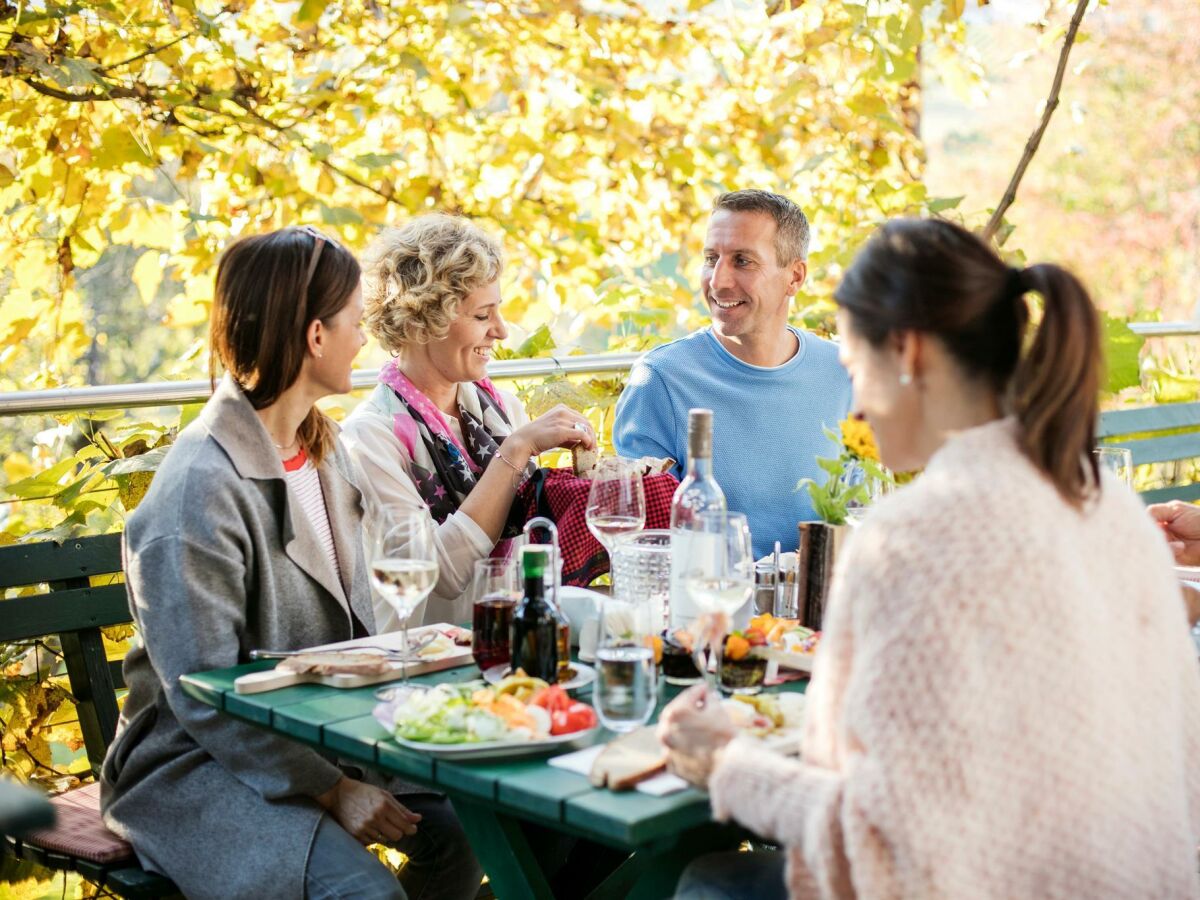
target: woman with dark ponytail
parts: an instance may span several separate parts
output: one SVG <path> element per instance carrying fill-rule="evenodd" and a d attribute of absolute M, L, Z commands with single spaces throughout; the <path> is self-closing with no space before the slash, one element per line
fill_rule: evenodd
<path fill-rule="evenodd" d="M 343 246 L 310 228 L 291 228 L 234 242 L 219 263 L 210 330 L 214 373 L 225 372 L 198 418 L 182 431 L 124 533 L 127 589 L 140 640 L 123 663 L 129 692 L 101 776 L 104 822 L 132 843 L 143 866 L 170 877 L 188 898 L 405 898 L 467 900 L 477 893 L 482 874 L 448 799 L 417 787 L 375 782 L 302 745 L 217 713 L 184 692 L 179 676 L 245 663 L 252 648 L 292 650 L 351 639 L 375 631 L 362 546 L 362 500 L 350 460 L 331 421 L 314 405 L 318 398 L 351 390 L 351 364 L 364 343 L 359 264 Z M 397 845 L 410 859 L 399 881 L 365 846 L 378 843 Z"/>
<path fill-rule="evenodd" d="M 945 220 L 901 220 L 888 223 L 866 244 L 835 293 L 843 360 L 852 377 L 857 407 L 874 428 L 883 462 L 895 470 L 925 469 L 915 482 L 880 503 L 856 531 L 841 557 L 810 689 L 802 761 L 795 762 L 743 744 L 720 708 L 688 693 L 664 712 L 662 731 L 676 769 L 709 787 L 715 811 L 787 846 L 785 857 L 745 853 L 731 865 L 775 872 L 773 893 L 755 880 L 755 896 L 890 897 L 1179 897 L 1200 895 L 1196 850 L 1200 834 L 1200 675 L 1168 549 L 1137 497 L 1097 467 L 1092 453 L 1102 364 L 1098 315 L 1079 280 L 1055 264 L 1010 269 L 981 239 Z M 728 871 L 729 863 L 702 862 L 685 877 L 680 896 Z"/>

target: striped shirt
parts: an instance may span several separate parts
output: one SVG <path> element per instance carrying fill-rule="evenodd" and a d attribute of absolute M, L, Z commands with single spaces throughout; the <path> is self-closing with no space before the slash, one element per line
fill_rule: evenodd
<path fill-rule="evenodd" d="M 283 463 L 288 485 L 313 527 L 318 539 L 340 580 L 341 572 L 333 539 L 328 514 L 318 472 L 302 448 L 297 454 Z"/>

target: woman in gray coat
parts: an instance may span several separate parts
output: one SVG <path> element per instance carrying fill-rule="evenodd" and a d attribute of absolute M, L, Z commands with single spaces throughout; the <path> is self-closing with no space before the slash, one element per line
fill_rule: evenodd
<path fill-rule="evenodd" d="M 375 627 L 361 542 L 362 498 L 333 423 L 313 406 L 322 396 L 349 391 L 352 361 L 363 344 L 360 267 L 347 250 L 310 228 L 293 228 L 237 241 L 218 266 L 210 345 L 226 374 L 198 418 L 181 432 L 141 505 L 127 523 L 124 546 L 127 586 L 141 641 L 124 662 L 129 694 L 102 773 L 102 804 L 107 825 L 132 843 L 144 867 L 168 875 L 190 898 L 471 898 L 482 873 L 446 798 L 394 783 L 385 788 L 301 745 L 225 716 L 183 693 L 180 675 L 244 663 L 251 648 L 296 649 L 369 634 Z M 391 843 L 410 857 L 399 881 L 364 847 L 377 842 Z"/>

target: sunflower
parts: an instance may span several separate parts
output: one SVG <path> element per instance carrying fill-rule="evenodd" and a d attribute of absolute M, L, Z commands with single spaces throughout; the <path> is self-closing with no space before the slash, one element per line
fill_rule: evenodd
<path fill-rule="evenodd" d="M 864 419 L 848 418 L 840 423 L 840 428 L 843 446 L 849 454 L 858 459 L 879 462 L 879 455 L 877 445 L 869 423 Z"/>

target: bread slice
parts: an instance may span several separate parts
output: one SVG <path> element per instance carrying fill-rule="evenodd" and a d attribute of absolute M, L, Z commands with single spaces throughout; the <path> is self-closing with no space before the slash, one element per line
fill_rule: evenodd
<path fill-rule="evenodd" d="M 590 477 L 597 465 L 599 458 L 599 450 L 589 450 L 580 445 L 571 449 L 574 474 L 578 477 Z"/>
<path fill-rule="evenodd" d="M 609 742 L 593 763 L 589 779 L 596 788 L 606 786 L 615 791 L 628 790 L 641 781 L 664 770 L 667 759 L 667 750 L 660 742 L 653 727 L 643 727 Z"/>
<path fill-rule="evenodd" d="M 385 673 L 391 666 L 388 657 L 382 654 L 371 653 L 327 651 L 300 654 L 280 661 L 277 668 L 300 673 L 312 673 L 318 675 L 372 675 Z"/>

